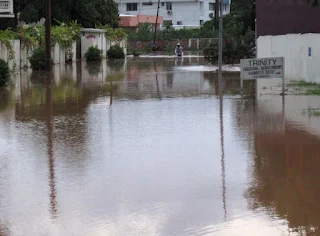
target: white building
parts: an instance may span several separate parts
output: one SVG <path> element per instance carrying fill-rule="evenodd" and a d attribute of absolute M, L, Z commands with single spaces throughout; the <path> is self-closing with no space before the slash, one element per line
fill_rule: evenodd
<path fill-rule="evenodd" d="M 211 19 L 214 15 L 215 4 L 215 0 L 178 0 L 166 1 L 160 0 L 159 16 L 163 16 L 164 22 L 171 22 L 176 29 L 185 27 L 190 28 L 199 28 L 202 23 Z M 118 6 L 119 14 L 140 15 L 150 15 L 154 16 L 157 14 L 158 0 L 115 0 Z M 231 0 L 223 0 L 223 15 L 230 13 L 230 8 Z"/>
<path fill-rule="evenodd" d="M 12 18 L 14 17 L 13 8 L 13 0 L 0 0 L 0 18 Z"/>

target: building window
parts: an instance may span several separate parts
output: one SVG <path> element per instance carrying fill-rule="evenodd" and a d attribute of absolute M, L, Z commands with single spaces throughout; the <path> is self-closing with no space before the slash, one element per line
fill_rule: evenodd
<path fill-rule="evenodd" d="M 152 6 L 154 4 L 151 2 L 143 2 L 142 5 L 145 6 Z"/>
<path fill-rule="evenodd" d="M 214 11 L 215 9 L 215 3 L 209 3 L 209 10 Z"/>
<path fill-rule="evenodd" d="M 136 3 L 127 3 L 127 11 L 137 11 L 138 7 L 138 4 Z"/>
<path fill-rule="evenodd" d="M 200 20 L 200 25 L 204 24 L 203 23 L 203 20 Z"/>
<path fill-rule="evenodd" d="M 166 2 L 166 10 L 172 10 L 172 2 Z"/>
<path fill-rule="evenodd" d="M 224 4 L 224 11 L 227 11 L 227 4 Z"/>
<path fill-rule="evenodd" d="M 165 3 L 163 2 L 161 2 L 161 6 L 164 7 Z"/>

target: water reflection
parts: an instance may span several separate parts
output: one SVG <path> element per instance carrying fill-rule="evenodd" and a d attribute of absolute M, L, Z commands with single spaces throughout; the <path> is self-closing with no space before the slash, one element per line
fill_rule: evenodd
<path fill-rule="evenodd" d="M 26 71 L 22 73 L 14 86 L 4 91 L 0 103 L 0 204 L 0 234 L 21 235 L 227 235 L 287 235 L 289 230 L 291 235 L 318 235 L 319 219 L 317 198 L 319 194 L 317 169 L 320 162 L 319 138 L 289 120 L 288 110 L 273 112 L 274 104 L 281 104 L 281 97 L 275 102 L 263 103 L 255 97 L 255 82 L 245 81 L 246 95 L 242 100 L 239 95 L 239 73 L 225 73 L 221 79 L 215 72 L 182 70 L 185 67 L 208 66 L 198 58 L 184 59 L 182 68 L 175 59 L 133 58 L 124 61 L 110 62 L 102 61 L 93 74 L 84 62 L 64 67 L 55 67 L 52 77 L 51 84 L 47 84 L 44 76 Z"/>
<path fill-rule="evenodd" d="M 158 73 L 157 68 L 155 60 L 154 63 L 155 75 L 157 90 L 158 96 L 161 101 L 161 96 L 159 86 Z"/>
<path fill-rule="evenodd" d="M 54 155 L 53 134 L 53 114 L 52 103 L 53 105 L 52 98 L 52 93 L 51 89 L 52 77 L 51 73 L 47 73 L 45 77 L 46 81 L 46 104 L 47 112 L 46 110 L 47 116 L 47 131 L 48 153 L 48 157 L 49 177 L 50 199 L 50 208 L 51 218 L 54 220 L 57 216 L 57 202 L 56 197 L 55 170 Z"/>
<path fill-rule="evenodd" d="M 220 128 L 220 132 L 221 152 L 221 167 L 222 187 L 222 197 L 224 213 L 224 221 L 226 221 L 227 214 L 226 201 L 226 184 L 225 177 L 226 179 L 225 168 L 225 159 L 224 140 L 224 133 L 223 114 L 223 92 L 224 88 L 223 84 L 223 78 L 221 74 L 220 73 L 218 77 L 219 81 L 219 104 L 220 108 L 219 110 Z"/>
<path fill-rule="evenodd" d="M 280 98 L 283 102 L 282 109 L 272 114 L 270 110 L 265 104 L 252 107 L 246 106 L 247 108 L 241 111 L 241 116 L 238 124 L 241 130 L 246 130 L 248 135 L 253 137 L 251 146 L 252 154 L 250 162 L 250 186 L 244 194 L 248 201 L 249 208 L 256 212 L 267 212 L 273 219 L 280 218 L 284 219 L 288 221 L 288 235 L 319 235 L 319 209 L 318 198 L 320 194 L 318 184 L 318 170 L 320 161 L 319 137 L 306 132 L 301 125 L 285 119 L 284 99 Z M 247 101 L 247 105 L 255 103 Z"/>

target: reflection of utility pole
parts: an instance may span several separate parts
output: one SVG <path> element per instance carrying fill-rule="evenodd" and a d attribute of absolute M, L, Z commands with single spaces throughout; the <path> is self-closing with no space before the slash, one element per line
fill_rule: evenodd
<path fill-rule="evenodd" d="M 46 69 L 47 71 L 51 71 L 51 0 L 46 0 L 46 14 L 45 31 L 45 35 L 46 53 L 46 57 L 45 61 L 46 65 Z"/>
<path fill-rule="evenodd" d="M 110 76 L 110 107 L 112 105 L 113 101 L 113 89 L 112 76 Z"/>
<path fill-rule="evenodd" d="M 226 205 L 226 192 L 225 173 L 225 161 L 224 142 L 224 136 L 223 117 L 223 93 L 222 76 L 219 76 L 219 92 L 220 112 L 220 134 L 221 154 L 221 168 L 222 174 L 221 172 L 222 178 L 222 197 L 224 213 L 224 220 L 226 221 L 227 212 Z"/>
<path fill-rule="evenodd" d="M 157 91 L 159 99 L 161 100 L 161 96 L 159 86 L 158 78 L 158 74 L 156 66 L 156 64 L 154 61 L 154 66 L 156 74 L 156 79 Z"/>
<path fill-rule="evenodd" d="M 283 95 L 282 98 L 282 120 L 283 132 L 285 136 L 285 95 Z"/>
<path fill-rule="evenodd" d="M 49 176 L 50 198 L 50 207 L 51 217 L 53 220 L 56 218 L 57 212 L 56 206 L 57 204 L 56 199 L 56 195 L 55 174 L 54 160 L 53 141 L 53 120 L 52 101 L 51 80 L 51 72 L 48 72 L 48 74 L 46 84 L 46 94 L 47 122 L 47 126 L 48 148 L 48 155 L 49 160 L 48 162 L 49 172 Z"/>

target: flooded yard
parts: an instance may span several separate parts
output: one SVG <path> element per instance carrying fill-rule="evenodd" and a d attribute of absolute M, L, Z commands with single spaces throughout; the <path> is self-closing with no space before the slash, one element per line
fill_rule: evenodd
<path fill-rule="evenodd" d="M 320 171 L 320 116 L 296 109 L 299 101 L 306 110 L 310 101 L 314 109 L 318 104 L 316 97 L 291 95 L 284 98 L 274 94 L 254 96 L 261 86 L 254 81 L 245 81 L 246 94 L 243 98 L 239 94 L 239 67 L 226 66 L 223 81 L 219 81 L 215 67 L 205 62 L 202 57 L 191 56 L 181 59 L 157 57 L 129 58 L 125 61 L 113 63 L 104 61 L 93 64 L 79 63 L 66 66 L 55 66 L 50 84 L 46 82 L 46 74 L 26 70 L 14 73 L 14 84 L 0 91 L 0 235 L 90 235 L 127 236 L 246 235 L 319 235 L 320 210 Z"/>

